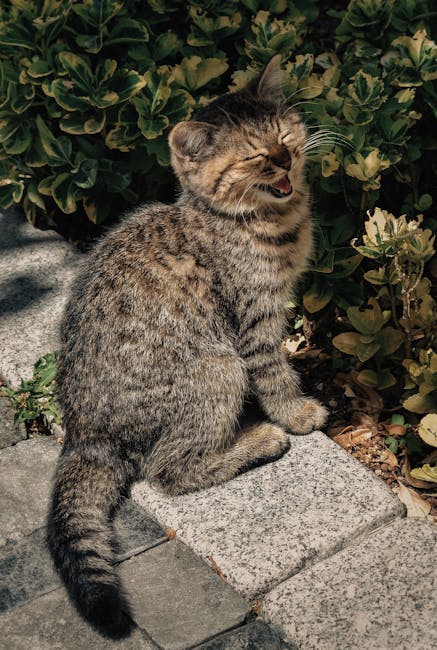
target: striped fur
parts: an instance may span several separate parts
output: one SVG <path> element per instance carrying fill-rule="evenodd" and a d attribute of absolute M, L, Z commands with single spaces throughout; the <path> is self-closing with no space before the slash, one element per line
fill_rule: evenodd
<path fill-rule="evenodd" d="M 219 98 L 198 112 L 193 121 L 177 125 L 170 136 L 173 166 L 182 184 L 182 194 L 174 206 L 158 204 L 141 207 L 104 238 L 86 262 L 76 282 L 63 322 L 58 384 L 67 435 L 58 469 L 49 524 L 49 544 L 56 564 L 82 614 L 107 634 L 122 635 L 129 631 L 128 607 L 114 570 L 110 523 L 121 497 L 132 481 L 144 477 L 171 495 L 216 485 L 263 461 L 280 457 L 290 446 L 287 430 L 304 434 L 323 424 L 327 413 L 316 400 L 302 396 L 297 376 L 278 350 L 286 327 L 284 305 L 304 267 L 312 245 L 312 229 L 303 171 L 305 130 L 295 113 L 284 110 L 277 85 L 279 61 L 272 60 L 257 85 Z M 236 425 L 245 398 L 252 391 L 271 420 L 237 432 Z M 287 176 L 293 189 L 289 196 L 274 196 L 268 187 Z"/>

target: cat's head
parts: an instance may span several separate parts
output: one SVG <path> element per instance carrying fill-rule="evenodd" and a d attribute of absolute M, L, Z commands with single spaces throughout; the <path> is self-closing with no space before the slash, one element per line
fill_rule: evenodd
<path fill-rule="evenodd" d="M 241 90 L 221 96 L 196 112 L 192 121 L 178 123 L 170 133 L 169 141 L 173 166 L 183 188 L 191 190 L 209 204 L 219 210 L 234 215 L 263 208 L 286 206 L 297 192 L 302 193 L 304 189 L 303 180 L 305 128 L 298 114 L 287 105 L 281 90 L 280 55 L 272 59 L 260 77 Z"/>

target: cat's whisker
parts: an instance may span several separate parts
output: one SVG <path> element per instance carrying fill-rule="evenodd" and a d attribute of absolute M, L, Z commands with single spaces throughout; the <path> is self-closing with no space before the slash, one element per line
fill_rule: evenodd
<path fill-rule="evenodd" d="M 321 138 L 326 138 L 338 141 L 344 141 L 350 144 L 351 142 L 347 137 L 341 134 L 331 131 L 320 131 L 310 135 L 306 140 L 306 142 L 311 143 Z"/>

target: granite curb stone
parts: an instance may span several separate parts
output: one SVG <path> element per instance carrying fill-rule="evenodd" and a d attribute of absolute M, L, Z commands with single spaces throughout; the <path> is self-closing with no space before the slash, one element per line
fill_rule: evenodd
<path fill-rule="evenodd" d="M 338 551 L 356 537 L 389 521 L 405 512 L 402 504 L 383 482 L 319 431 L 307 436 L 293 436 L 290 451 L 279 460 L 250 471 L 225 484 L 195 493 L 176 497 L 167 497 L 160 494 L 146 482 L 137 483 L 132 490 L 133 498 L 155 516 L 162 526 L 174 528 L 180 538 L 206 561 L 212 558 L 232 585 L 245 597 L 252 598 L 267 591 L 280 582 L 313 563 Z"/>
<path fill-rule="evenodd" d="M 68 294 L 68 288 L 78 269 L 82 255 L 77 251 L 55 231 L 36 229 L 14 210 L 0 212 L 0 229 L 2 234 L 0 264 L 0 370 L 6 381 L 13 386 L 17 386 L 21 378 L 31 378 L 34 363 L 43 355 L 59 348 L 59 324 Z"/>
<path fill-rule="evenodd" d="M 296 643 L 301 650 L 341 650 L 358 648 L 362 650 L 409 650 L 416 648 L 437 649 L 437 562 L 437 527 L 419 518 L 400 519 L 370 534 L 366 538 L 282 583 L 265 597 L 262 611 L 269 621 L 279 627 L 288 641 Z"/>
<path fill-rule="evenodd" d="M 60 449 L 60 445 L 50 437 L 37 437 L 17 443 L 12 447 L 5 448 L 0 451 L 0 547 L 12 540 L 17 540 L 29 534 L 45 525 L 50 494 L 52 486 L 52 479 Z"/>
<path fill-rule="evenodd" d="M 250 605 L 180 541 L 174 540 L 156 547 L 121 564 L 119 569 L 121 577 L 132 607 L 134 621 L 141 628 L 164 650 L 185 650 L 197 645 L 211 637 L 241 624 L 250 612 Z"/>
<path fill-rule="evenodd" d="M 112 641 L 103 637 L 79 616 L 69 601 L 63 589 L 57 589 L 10 611 L 0 615 L 1 643 L 5 650 L 73 650 L 118 650 L 159 650 L 141 629 L 135 629 L 130 637 L 121 641 Z"/>

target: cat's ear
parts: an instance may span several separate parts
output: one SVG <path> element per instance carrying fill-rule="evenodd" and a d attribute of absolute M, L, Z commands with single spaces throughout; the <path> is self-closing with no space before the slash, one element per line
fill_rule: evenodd
<path fill-rule="evenodd" d="M 283 98 L 282 84 L 281 55 L 277 54 L 269 62 L 261 75 L 257 84 L 256 91 L 258 98 L 267 102 L 279 103 Z"/>
<path fill-rule="evenodd" d="M 212 144 L 213 144 L 216 127 L 207 123 L 194 121 L 179 122 L 172 130 L 169 135 L 169 145 L 172 152 L 177 156 L 183 158 L 193 159 L 203 154 L 207 155 Z"/>

